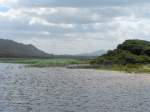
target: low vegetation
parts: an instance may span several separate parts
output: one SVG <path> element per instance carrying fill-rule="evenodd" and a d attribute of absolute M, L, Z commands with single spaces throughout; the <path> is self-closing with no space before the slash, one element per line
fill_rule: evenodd
<path fill-rule="evenodd" d="M 13 63 L 24 64 L 28 64 L 29 66 L 36 67 L 49 67 L 60 66 L 64 66 L 76 64 L 81 64 L 86 62 L 84 61 L 79 59 L 63 58 L 39 58 L 41 59 L 33 58 L 8 58 L 10 59 L 6 58 L 1 58 L 0 61 L 2 63 Z"/>

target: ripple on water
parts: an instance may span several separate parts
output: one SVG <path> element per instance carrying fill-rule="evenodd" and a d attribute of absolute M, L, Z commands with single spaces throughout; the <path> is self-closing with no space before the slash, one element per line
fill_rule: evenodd
<path fill-rule="evenodd" d="M 111 112 L 150 112 L 150 75 L 134 75 L 122 73 L 101 71 L 91 70 L 78 69 L 52 68 L 27 68 L 22 65 L 12 64 L 0 64 L 0 112 Z"/>

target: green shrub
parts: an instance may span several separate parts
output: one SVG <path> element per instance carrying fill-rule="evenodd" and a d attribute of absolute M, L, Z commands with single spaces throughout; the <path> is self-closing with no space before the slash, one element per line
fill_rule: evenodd
<path fill-rule="evenodd" d="M 118 49 L 108 51 L 107 54 L 105 54 L 91 61 L 91 64 L 96 64 L 111 65 L 118 64 L 122 65 L 133 64 L 139 64 L 150 63 L 150 42 L 141 40 L 127 40 L 122 44 L 121 44 L 116 48 Z"/>

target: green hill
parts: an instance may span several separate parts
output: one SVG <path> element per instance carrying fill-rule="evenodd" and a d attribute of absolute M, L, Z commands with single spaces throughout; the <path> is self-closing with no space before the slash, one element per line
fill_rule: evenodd
<path fill-rule="evenodd" d="M 95 59 L 91 61 L 91 64 L 110 65 L 119 64 L 119 65 L 136 64 L 149 64 L 150 62 L 150 43 L 149 41 L 139 40 L 135 39 L 137 40 L 127 40 L 123 43 L 119 45 L 118 46 L 115 50 L 109 51 L 105 54 L 101 56 L 100 56 Z"/>

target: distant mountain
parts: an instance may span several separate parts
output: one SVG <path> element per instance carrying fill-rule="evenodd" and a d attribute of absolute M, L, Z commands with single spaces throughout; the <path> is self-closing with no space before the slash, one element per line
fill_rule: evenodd
<path fill-rule="evenodd" d="M 47 57 L 50 55 L 40 50 L 34 46 L 32 45 L 27 45 L 20 43 L 10 40 L 0 39 L 0 57 L 12 57 L 16 58 L 19 57 L 17 58 L 30 57 Z"/>
<path fill-rule="evenodd" d="M 79 56 L 86 56 L 91 57 L 89 56 L 94 57 L 99 56 L 105 54 L 107 52 L 104 50 L 100 50 L 98 51 L 87 53 L 79 54 Z"/>

